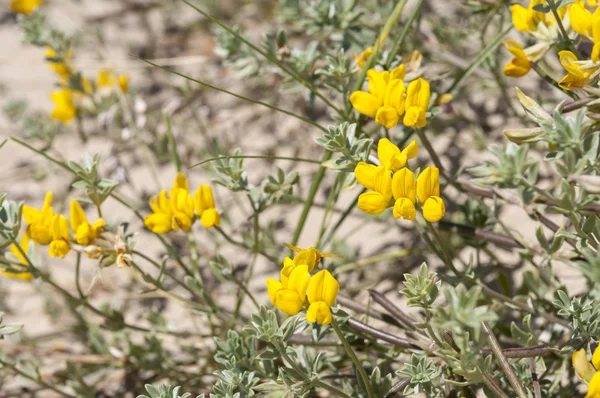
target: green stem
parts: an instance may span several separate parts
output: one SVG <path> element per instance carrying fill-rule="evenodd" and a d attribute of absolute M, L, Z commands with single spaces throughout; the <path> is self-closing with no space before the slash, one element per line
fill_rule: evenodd
<path fill-rule="evenodd" d="M 397 39 L 396 39 L 388 56 L 388 60 L 386 64 L 386 69 L 390 69 L 393 62 L 396 56 L 400 49 L 402 44 L 419 12 L 424 0 L 418 0 L 416 5 L 406 22 L 400 34 Z"/>
<path fill-rule="evenodd" d="M 519 398 L 527 398 L 528 396 L 520 383 L 518 378 L 515 373 L 514 370 L 504 355 L 498 341 L 488 323 L 482 320 L 481 325 L 486 334 L 491 349 L 499 363 L 510 384 Z"/>
<path fill-rule="evenodd" d="M 460 278 L 462 277 L 461 273 L 457 270 L 453 263 L 450 255 L 447 250 L 446 246 L 433 226 L 430 222 L 426 221 L 428 229 L 436 242 L 440 247 L 440 249 L 443 255 L 442 259 L 446 265 L 450 268 L 455 275 Z"/>
<path fill-rule="evenodd" d="M 325 175 L 326 167 L 322 166 L 319 169 L 311 186 L 301 215 L 299 219 L 292 239 L 291 244 L 295 246 L 299 239 L 303 229 L 305 223 L 315 198 L 316 194 L 321 183 Z M 321 163 L 323 163 L 330 159 L 332 155 L 332 151 L 326 151 L 322 159 Z"/>
<path fill-rule="evenodd" d="M 225 156 L 221 156 L 210 158 L 190 166 L 187 168 L 189 169 L 200 166 L 213 161 L 225 159 L 267 159 L 286 160 L 303 162 L 317 164 L 321 164 L 322 162 L 318 160 L 301 158 L 295 157 L 273 156 L 265 155 L 229 155 Z"/>
<path fill-rule="evenodd" d="M 420 128 L 415 128 L 415 131 L 421 142 L 426 149 L 431 158 L 435 165 L 440 171 L 446 180 L 450 180 L 449 179 L 446 173 L 439 157 L 433 148 L 430 142 L 424 133 Z"/>
<path fill-rule="evenodd" d="M 368 396 L 370 398 L 377 398 L 373 391 L 369 378 L 364 369 L 358 358 L 354 352 L 352 348 L 344 336 L 337 323 L 333 318 L 331 324 L 331 325 L 338 336 L 344 347 L 347 353 L 356 367 L 362 380 Z"/>
<path fill-rule="evenodd" d="M 331 229 L 328 233 L 323 242 L 323 247 L 327 246 L 337 231 L 353 210 L 357 205 L 358 199 L 360 195 L 367 190 L 363 188 L 352 202 L 348 206 L 342 214 L 336 223 Z"/>
<path fill-rule="evenodd" d="M 86 296 L 83 292 L 83 291 L 80 284 L 80 277 L 81 257 L 81 253 L 77 253 L 76 264 L 75 273 L 76 287 L 78 292 L 80 296 L 83 300 Z"/>

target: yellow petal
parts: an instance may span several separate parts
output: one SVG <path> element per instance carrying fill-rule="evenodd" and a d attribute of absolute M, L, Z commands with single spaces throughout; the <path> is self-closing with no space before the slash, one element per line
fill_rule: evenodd
<path fill-rule="evenodd" d="M 275 303 L 275 296 L 278 290 L 282 289 L 282 284 L 278 281 L 272 278 L 268 278 L 267 281 L 268 294 L 274 305 Z"/>
<path fill-rule="evenodd" d="M 368 83 L 368 89 L 371 94 L 378 99 L 380 103 L 383 103 L 384 98 L 388 82 L 390 78 L 390 72 L 386 71 L 379 72 L 371 68 L 367 73 Z"/>
<path fill-rule="evenodd" d="M 586 352 L 584 349 L 580 349 L 573 354 L 572 360 L 572 364 L 574 368 L 577 375 L 586 382 L 590 382 L 595 372 L 594 368 L 592 366 L 589 362 L 586 357 Z"/>
<path fill-rule="evenodd" d="M 375 119 L 376 123 L 380 124 L 389 129 L 394 127 L 397 125 L 400 118 L 395 108 L 387 106 L 383 106 L 378 109 L 376 115 Z"/>
<path fill-rule="evenodd" d="M 358 207 L 363 211 L 369 214 L 376 215 L 381 214 L 390 204 L 390 200 L 386 199 L 380 193 L 376 192 L 368 192 L 360 194 L 358 201 Z"/>
<path fill-rule="evenodd" d="M 189 191 L 189 187 L 187 179 L 184 173 L 182 172 L 178 172 L 174 180 L 173 190 L 174 189 L 182 189 L 186 191 Z"/>
<path fill-rule="evenodd" d="M 28 224 L 32 224 L 36 222 L 42 218 L 42 213 L 40 210 L 24 205 L 22 210 L 25 221 Z"/>
<path fill-rule="evenodd" d="M 395 171 L 405 166 L 407 158 L 401 154 L 400 149 L 395 145 L 387 138 L 383 138 L 379 140 L 377 150 L 378 158 L 382 166 L 386 167 L 391 170 Z"/>
<path fill-rule="evenodd" d="M 329 324 L 332 320 L 332 316 L 330 308 L 325 302 L 321 301 L 310 304 L 306 314 L 306 319 L 308 323 L 312 323 L 317 322 L 318 324 L 325 325 Z"/>
<path fill-rule="evenodd" d="M 41 224 L 32 224 L 28 226 L 26 231 L 29 238 L 42 245 L 46 245 L 50 243 L 52 239 L 51 232 L 48 226 Z"/>
<path fill-rule="evenodd" d="M 517 30 L 524 32 L 530 31 L 530 26 L 528 22 L 528 10 L 520 5 L 516 4 L 511 7 L 512 14 L 512 18 L 513 24 Z"/>
<path fill-rule="evenodd" d="M 399 80 L 403 80 L 405 76 L 406 72 L 406 69 L 405 64 L 400 64 L 399 66 L 394 69 L 390 72 L 390 80 L 399 79 Z"/>
<path fill-rule="evenodd" d="M 88 224 L 87 218 L 81 206 L 78 201 L 72 200 L 70 203 L 70 219 L 72 230 L 76 231 L 81 224 Z"/>
<path fill-rule="evenodd" d="M 531 65 L 528 59 L 524 60 L 520 58 L 514 58 L 511 62 L 505 65 L 503 72 L 506 76 L 514 77 L 516 78 L 521 77 L 527 74 L 531 69 Z"/>
<path fill-rule="evenodd" d="M 61 258 L 65 257 L 68 253 L 69 249 L 70 248 L 68 243 L 64 240 L 60 239 L 61 240 L 53 240 L 50 244 L 48 251 L 48 254 L 52 257 L 56 257 Z"/>
<path fill-rule="evenodd" d="M 592 36 L 591 26 L 592 28 L 592 13 L 586 9 L 585 5 L 580 3 L 575 3 L 570 6 L 569 11 L 569 17 L 572 29 L 579 34 L 585 36 Z"/>
<path fill-rule="evenodd" d="M 436 222 L 440 220 L 445 214 L 445 205 L 443 201 L 440 197 L 436 196 L 432 196 L 427 199 L 423 205 L 423 214 L 425 219 L 430 222 Z"/>
<path fill-rule="evenodd" d="M 215 203 L 213 193 L 211 187 L 203 184 L 199 187 L 195 193 L 194 197 L 194 201 L 196 212 L 200 217 L 204 211 L 208 209 L 215 208 Z"/>
<path fill-rule="evenodd" d="M 310 303 L 321 302 L 325 302 L 328 306 L 332 306 L 335 302 L 339 288 L 339 283 L 328 270 L 321 270 L 311 278 L 308 287 L 307 296 Z"/>
<path fill-rule="evenodd" d="M 378 108 L 383 105 L 383 101 L 381 101 L 371 94 L 366 92 L 360 91 L 356 91 L 351 94 L 350 99 L 351 104 L 358 112 L 362 114 L 370 117 L 375 118 Z"/>
<path fill-rule="evenodd" d="M 592 363 L 596 369 L 600 369 L 600 346 L 595 349 L 595 350 L 592 357 Z"/>
<path fill-rule="evenodd" d="M 407 198 L 401 198 L 396 200 L 393 210 L 393 216 L 396 218 L 403 218 L 407 220 L 411 220 L 415 219 L 416 215 L 416 209 L 414 203 Z"/>
<path fill-rule="evenodd" d="M 288 280 L 287 288 L 292 290 L 296 292 L 303 302 L 306 295 L 307 290 L 310 278 L 307 265 L 297 265 L 292 271 Z"/>
<path fill-rule="evenodd" d="M 576 55 L 570 51 L 563 50 L 558 53 L 561 65 L 571 74 L 577 77 L 581 78 L 586 77 L 586 74 L 576 62 L 578 61 Z"/>
<path fill-rule="evenodd" d="M 214 226 L 218 227 L 219 225 L 220 227 L 220 216 L 218 212 L 215 208 L 205 210 L 202 214 L 201 219 L 201 223 L 204 228 L 210 228 Z"/>
<path fill-rule="evenodd" d="M 88 224 L 89 223 L 79 224 L 78 228 L 74 229 L 75 233 L 75 239 L 78 244 L 83 245 L 88 245 L 91 241 L 93 232 L 90 225 Z"/>
<path fill-rule="evenodd" d="M 355 169 L 355 176 L 358 182 L 366 188 L 377 191 L 387 198 L 391 197 L 391 177 L 389 169 L 384 166 L 375 166 L 363 162 L 359 162 Z"/>
<path fill-rule="evenodd" d="M 420 203 L 423 204 L 429 197 L 434 196 L 439 196 L 440 194 L 439 171 L 438 167 L 430 166 L 423 170 L 417 179 L 417 195 Z"/>
<path fill-rule="evenodd" d="M 416 190 L 415 177 L 413 172 L 407 168 L 403 168 L 395 173 L 394 173 L 392 181 L 392 189 L 393 195 L 396 200 L 402 198 L 406 198 L 413 204 L 416 200 Z"/>
<path fill-rule="evenodd" d="M 600 398 L 600 372 L 596 372 L 592 377 L 589 383 L 588 388 L 588 392 L 585 397 L 586 398 Z"/>
<path fill-rule="evenodd" d="M 168 233 L 171 229 L 172 225 L 170 216 L 162 213 L 154 213 L 147 216 L 144 221 L 145 226 L 153 232 L 159 234 L 163 234 Z"/>
<path fill-rule="evenodd" d="M 288 289 L 281 289 L 276 292 L 275 297 L 273 301 L 276 307 L 283 312 L 289 315 L 294 315 L 298 313 L 302 308 L 304 302 L 303 298 L 300 297 L 296 291 Z"/>
<path fill-rule="evenodd" d="M 123 93 L 127 93 L 128 91 L 128 77 L 125 75 L 121 75 L 120 77 L 119 75 L 118 81 L 119 87 Z"/>
<path fill-rule="evenodd" d="M 68 124 L 76 115 L 76 109 L 72 97 L 72 91 L 68 89 L 62 89 L 62 90 L 51 93 L 51 98 L 55 105 L 55 107 L 51 115 L 52 118 L 60 121 L 65 124 Z"/>
<path fill-rule="evenodd" d="M 172 229 L 176 231 L 180 229 L 185 232 L 189 232 L 191 228 L 192 224 L 192 218 L 187 214 L 185 212 L 175 211 L 173 215 L 172 222 Z"/>
<path fill-rule="evenodd" d="M 403 81 L 398 79 L 393 79 L 395 80 L 391 80 L 387 87 L 386 92 L 384 99 L 384 106 L 394 108 L 398 114 L 398 115 L 402 115 L 404 113 L 405 105 L 405 100 L 404 95 L 406 91 Z"/>

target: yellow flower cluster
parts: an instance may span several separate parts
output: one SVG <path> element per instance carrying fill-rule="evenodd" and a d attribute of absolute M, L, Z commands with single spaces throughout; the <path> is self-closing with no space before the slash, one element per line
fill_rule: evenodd
<path fill-rule="evenodd" d="M 527 48 L 523 48 L 521 44 L 513 40 L 507 40 L 503 42 L 506 49 L 514 55 L 513 60 L 505 66 L 504 71 L 505 74 L 512 77 L 521 77 L 528 73 L 531 69 L 530 62 L 536 62 L 544 56 L 559 37 L 559 32 L 556 20 L 552 12 L 545 13 L 537 11 L 533 8 L 538 5 L 545 4 L 545 0 L 531 0 L 527 8 L 518 4 L 512 5 L 512 18 L 513 24 L 517 30 L 535 37 L 539 42 Z M 558 10 L 558 14 L 561 19 L 564 18 L 568 8 L 564 6 Z"/>
<path fill-rule="evenodd" d="M 34 9 L 40 6 L 43 2 L 43 0 L 12 0 L 10 4 L 10 8 L 12 12 L 17 13 L 28 15 L 32 13 Z"/>
<path fill-rule="evenodd" d="M 75 88 L 71 87 L 70 82 L 71 77 L 75 74 L 74 69 L 71 63 L 72 53 L 70 49 L 59 55 L 53 48 L 48 48 L 46 51 L 47 62 L 51 69 L 55 71 L 61 81 L 62 88 L 51 93 L 51 98 L 54 104 L 54 109 L 51 114 L 52 118 L 66 124 L 70 123 L 73 118 L 77 115 L 77 108 L 75 100 L 84 95 L 90 95 L 94 93 L 94 88 L 104 91 L 113 89 L 117 86 L 125 94 L 128 90 L 128 78 L 126 75 L 116 76 L 111 69 L 101 69 L 98 73 L 97 79 L 95 83 L 84 77 L 80 77 L 80 87 Z"/>
<path fill-rule="evenodd" d="M 357 165 L 354 171 L 357 180 L 361 185 L 370 190 L 360 195 L 358 201 L 358 207 L 366 213 L 376 215 L 393 206 L 393 217 L 413 220 L 416 216 L 416 205 L 417 198 L 422 209 L 424 218 L 430 222 L 438 222 L 445 214 L 445 205 L 440 195 L 439 171 L 436 167 L 430 166 L 423 170 L 416 180 L 414 174 L 407 166 L 408 160 L 417 156 L 418 148 L 417 141 L 413 141 L 402 151 L 387 138 L 379 140 L 377 151 L 380 165 L 376 166 L 362 162 Z"/>
<path fill-rule="evenodd" d="M 52 257 L 57 257 L 62 258 L 66 256 L 71 248 L 71 243 L 76 243 L 83 246 L 91 245 L 100 235 L 105 229 L 106 224 L 102 218 L 90 225 L 85 214 L 79 203 L 73 199 L 70 204 L 70 222 L 74 235 L 72 238 L 69 228 L 69 222 L 64 215 L 54 213 L 52 206 L 52 192 L 47 192 L 44 203 L 41 209 L 38 209 L 27 206 L 23 206 L 23 214 L 27 227 L 25 236 L 41 245 L 49 245 L 48 254 Z"/>
<path fill-rule="evenodd" d="M 208 228 L 220 225 L 220 216 L 215 206 L 215 203 L 211 187 L 207 185 L 201 185 L 195 193 L 193 198 L 189 191 L 189 187 L 187 179 L 184 174 L 180 172 L 175 178 L 173 187 L 168 194 L 164 189 L 157 195 L 150 198 L 149 204 L 153 213 L 147 216 L 144 221 L 147 228 L 158 234 L 163 234 L 173 231 L 182 230 L 187 233 L 191 228 L 194 221 L 199 218 L 203 227 Z"/>
<path fill-rule="evenodd" d="M 598 74 L 600 67 L 600 8 L 596 8 L 593 13 L 587 9 L 584 1 L 578 1 L 571 5 L 569 9 L 571 28 L 583 38 L 594 42 L 590 60 L 578 60 L 576 55 L 572 52 L 566 50 L 559 52 L 560 61 L 567 73 L 559 83 L 559 86 L 566 90 L 570 90 L 574 88 L 581 88 L 593 81 Z M 589 1 L 591 7 L 597 7 L 596 2 Z"/>
<path fill-rule="evenodd" d="M 350 101 L 353 107 L 360 113 L 375 119 L 376 123 L 380 124 L 387 128 L 395 127 L 403 115 L 403 124 L 412 127 L 424 127 L 426 123 L 426 115 L 430 98 L 430 84 L 422 78 L 411 81 L 406 89 L 403 80 L 405 76 L 405 65 L 401 64 L 391 71 L 378 71 L 372 68 L 367 72 L 368 84 L 368 92 L 356 91 L 351 94 Z"/>
<path fill-rule="evenodd" d="M 272 278 L 267 279 L 268 294 L 273 304 L 280 310 L 289 315 L 294 315 L 300 312 L 308 301 L 306 318 L 309 323 L 328 324 L 332 321 L 331 307 L 335 302 L 339 288 L 339 283 L 328 270 L 323 269 L 311 277 L 311 273 L 317 266 L 323 257 L 336 257 L 332 254 L 320 252 L 315 248 L 302 249 L 292 246 L 286 245 L 297 253 L 293 259 L 286 257 L 283 263 L 283 267 L 280 273 L 280 282 Z"/>
<path fill-rule="evenodd" d="M 588 392 L 584 398 L 600 398 L 600 372 L 596 371 L 600 368 L 600 349 L 597 347 L 593 354 L 591 364 L 587 359 L 586 350 L 580 349 L 573 354 L 572 361 L 573 366 L 578 376 L 588 384 Z"/>

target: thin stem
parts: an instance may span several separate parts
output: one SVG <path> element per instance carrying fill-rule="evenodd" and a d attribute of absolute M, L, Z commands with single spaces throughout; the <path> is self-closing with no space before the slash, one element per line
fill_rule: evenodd
<path fill-rule="evenodd" d="M 142 61 L 168 72 L 199 84 L 206 87 L 225 93 L 237 98 L 256 104 L 261 105 L 273 110 L 280 112 L 298 119 L 313 126 L 327 133 L 327 129 L 326 129 L 315 122 L 309 119 L 278 107 L 261 101 L 252 99 L 230 91 L 225 89 L 220 88 L 205 82 L 201 80 L 195 79 L 166 67 L 161 66 L 145 59 L 141 59 Z"/>
<path fill-rule="evenodd" d="M 337 323 L 333 318 L 331 324 L 331 325 L 338 336 L 344 347 L 347 353 L 355 365 L 363 382 L 363 384 L 369 398 L 376 398 L 374 393 L 368 376 L 362 365 L 354 352 L 352 348 L 344 336 Z"/>
<path fill-rule="evenodd" d="M 555 18 L 560 31 L 564 41 L 571 51 L 576 55 L 578 59 L 581 59 L 581 55 L 577 49 L 573 44 L 566 31 L 562 23 L 562 20 L 558 13 L 558 11 L 554 0 L 547 0 L 549 6 Z"/>
<path fill-rule="evenodd" d="M 76 396 L 65 392 L 47 383 L 40 379 L 33 377 L 17 368 L 16 366 L 10 363 L 0 359 L 0 365 L 9 368 L 13 371 L 19 375 L 28 379 L 45 388 L 53 391 L 65 397 L 70 398 L 77 398 Z"/>
<path fill-rule="evenodd" d="M 340 115 L 343 116 L 342 111 L 338 108 L 326 97 L 294 71 L 286 66 L 278 60 L 270 55 L 234 30 L 221 22 L 204 11 L 186 0 L 182 0 L 182 1 L 205 17 L 225 30 L 247 45 L 252 49 L 280 68 L 281 70 L 285 72 L 298 82 L 310 90 L 313 94 L 319 98 Z"/>
<path fill-rule="evenodd" d="M 415 128 L 415 131 L 421 142 L 426 149 L 431 158 L 435 165 L 440 171 L 446 180 L 450 180 L 449 179 L 446 173 L 439 157 L 433 148 L 430 142 L 424 133 L 420 128 Z"/>
<path fill-rule="evenodd" d="M 390 69 L 393 62 L 397 54 L 400 49 L 402 44 L 419 12 L 424 0 L 418 0 L 416 5 L 412 12 L 409 16 L 400 34 L 393 44 L 392 48 L 389 53 L 388 58 L 386 65 L 386 69 Z"/>
<path fill-rule="evenodd" d="M 299 239 L 303 229 L 307 218 L 315 198 L 316 194 L 325 174 L 326 168 L 327 167 L 321 166 L 317 172 L 316 176 L 311 185 L 310 190 L 306 199 L 304 207 L 300 217 L 297 224 L 291 243 L 293 246 L 297 245 Z M 323 163 L 330 159 L 332 155 L 332 151 L 326 151 L 322 159 L 321 163 Z"/>
<path fill-rule="evenodd" d="M 502 390 L 494 381 L 491 377 L 484 373 L 483 378 L 483 382 L 485 385 L 487 387 L 494 393 L 496 397 L 501 398 L 510 398 L 509 396 L 505 394 Z"/>
<path fill-rule="evenodd" d="M 443 257 L 442 259 L 444 262 L 452 271 L 457 277 L 462 277 L 462 274 L 457 270 L 453 264 L 451 257 L 448 252 L 442 240 L 437 232 L 433 226 L 430 222 L 426 221 L 427 227 L 431 234 L 434 238 L 436 242 L 439 246 L 441 250 Z"/>
<path fill-rule="evenodd" d="M 528 397 L 524 389 L 521 385 L 518 378 L 515 373 L 514 370 L 503 353 L 499 343 L 488 323 L 482 320 L 481 325 L 483 330 L 487 336 L 488 342 L 493 353 L 500 365 L 509 382 L 515 391 L 515 392 L 519 398 L 526 398 Z"/>
<path fill-rule="evenodd" d="M 76 264 L 75 271 L 75 275 L 76 287 L 78 292 L 80 296 L 80 298 L 85 299 L 86 295 L 83 292 L 80 282 L 80 277 L 81 257 L 81 253 L 77 253 Z"/>
<path fill-rule="evenodd" d="M 319 160 L 310 159 L 295 157 L 276 156 L 264 155 L 221 155 L 221 156 L 210 158 L 190 166 L 187 168 L 189 169 L 200 166 L 213 161 L 225 159 L 265 159 L 286 160 L 302 162 L 317 164 L 321 164 L 323 162 Z"/>

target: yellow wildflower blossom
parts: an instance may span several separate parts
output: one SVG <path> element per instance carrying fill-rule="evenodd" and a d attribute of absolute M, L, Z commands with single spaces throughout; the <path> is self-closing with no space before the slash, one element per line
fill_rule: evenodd
<path fill-rule="evenodd" d="M 122 75 L 118 77 L 118 84 L 120 89 L 123 93 L 127 93 L 128 91 L 128 84 L 129 80 L 127 76 L 126 75 Z"/>
<path fill-rule="evenodd" d="M 598 62 L 600 59 L 600 8 L 597 8 L 593 13 L 588 10 L 582 2 L 576 2 L 569 7 L 569 14 L 572 30 L 594 42 L 591 58 L 593 62 Z"/>
<path fill-rule="evenodd" d="M 417 194 L 425 219 L 430 222 L 438 222 L 445 214 L 445 205 L 440 195 L 439 170 L 437 167 L 429 166 L 417 177 Z"/>
<path fill-rule="evenodd" d="M 358 65 L 362 68 L 364 67 L 368 59 L 371 55 L 373 51 L 373 47 L 369 47 L 360 54 L 355 56 L 355 59 Z"/>
<path fill-rule="evenodd" d="M 107 68 L 99 70 L 97 81 L 96 83 L 98 88 L 112 88 L 119 85 L 120 90 L 125 94 L 128 90 L 128 77 L 125 75 L 123 75 L 116 77 L 111 69 L 105 69 Z"/>
<path fill-rule="evenodd" d="M 70 221 L 72 229 L 75 234 L 75 239 L 76 243 L 86 246 L 92 243 L 96 239 L 97 239 L 102 231 L 106 226 L 106 222 L 101 218 L 92 224 L 89 223 L 85 214 L 80 204 L 75 200 L 70 201 Z"/>
<path fill-rule="evenodd" d="M 51 98 L 55 105 L 55 108 L 51 115 L 52 118 L 58 120 L 64 124 L 68 124 L 76 115 L 76 109 L 73 100 L 72 95 L 72 91 L 69 89 L 62 89 L 62 90 L 51 93 Z"/>
<path fill-rule="evenodd" d="M 545 13 L 537 11 L 533 8 L 536 6 L 547 2 L 544 0 L 531 0 L 527 8 L 517 4 L 513 5 L 511 9 L 512 13 L 512 18 L 513 24 L 517 30 L 524 32 L 530 32 L 530 33 L 538 31 L 542 27 L 550 27 L 556 25 L 556 20 L 554 16 L 551 12 Z M 567 7 L 564 6 L 558 9 L 558 14 L 561 19 L 563 18 L 567 11 Z"/>
<path fill-rule="evenodd" d="M 56 72 L 63 81 L 67 81 L 72 74 L 72 70 L 69 65 L 71 57 L 71 50 L 67 51 L 62 60 L 62 62 L 53 60 L 57 58 L 58 54 L 51 48 L 47 48 L 46 53 L 46 58 L 49 58 L 48 63 L 51 68 Z"/>
<path fill-rule="evenodd" d="M 402 151 L 387 138 L 382 138 L 378 143 L 377 151 L 380 164 L 385 167 L 394 172 L 404 167 L 409 159 L 412 159 L 416 157 L 418 153 L 418 146 L 415 140 L 411 141 L 407 147 L 402 150 Z"/>
<path fill-rule="evenodd" d="M 283 312 L 289 315 L 296 315 L 303 307 L 310 278 L 307 265 L 299 265 L 292 270 L 289 277 L 283 278 L 281 282 L 271 278 L 267 278 L 267 283 L 268 293 L 271 300 L 276 307 Z"/>
<path fill-rule="evenodd" d="M 428 108 L 430 97 L 430 86 L 428 82 L 422 78 L 412 81 L 409 85 L 407 90 L 405 106 L 406 110 L 403 121 L 404 125 L 412 127 L 424 127 L 426 124 L 426 113 Z"/>
<path fill-rule="evenodd" d="M 29 238 L 40 244 L 45 245 L 49 244 L 52 241 L 51 228 L 52 219 L 54 214 L 52 207 L 52 192 L 47 192 L 42 208 L 40 210 L 24 205 L 23 208 L 23 214 L 27 227 L 26 232 Z"/>
<path fill-rule="evenodd" d="M 21 265 L 27 266 L 27 261 L 25 257 L 21 254 L 21 250 L 27 254 L 28 250 L 29 242 L 30 240 L 26 233 L 22 238 L 19 244 L 20 251 L 15 244 L 11 244 L 10 248 L 12 253 L 19 261 Z M 3 274 L 6 277 L 30 281 L 33 277 L 30 272 L 12 272 L 4 271 Z M 13 268 L 19 269 L 21 266 L 14 265 Z"/>
<path fill-rule="evenodd" d="M 335 254 L 318 251 L 315 247 L 311 247 L 306 249 L 302 249 L 297 247 L 290 244 L 285 243 L 285 246 L 291 250 L 297 253 L 292 261 L 288 256 L 284 261 L 284 267 L 294 265 L 308 265 L 308 271 L 312 272 L 314 269 L 320 262 L 322 258 L 335 258 L 340 256 Z"/>
<path fill-rule="evenodd" d="M 358 203 L 358 207 L 366 213 L 374 215 L 381 214 L 387 208 L 393 205 L 392 184 L 392 179 L 390 170 L 384 166 L 374 166 L 363 162 L 359 162 L 354 171 L 358 183 L 372 191 L 363 193 L 359 196 Z"/>
<path fill-rule="evenodd" d="M 171 191 L 170 196 L 171 208 L 173 213 L 172 220 L 172 224 L 171 228 L 175 231 L 180 229 L 187 233 L 190 230 L 193 222 L 194 212 L 194 203 L 192 197 L 188 191 L 180 188 L 177 188 Z"/>
<path fill-rule="evenodd" d="M 404 77 L 405 70 L 404 65 L 402 65 L 390 72 L 386 71 L 379 72 L 371 68 L 367 73 L 368 81 L 368 92 L 360 91 L 353 92 L 350 97 L 350 101 L 355 109 L 362 114 L 374 118 L 377 123 L 389 128 L 396 126 L 404 113 L 405 105 L 405 100 L 404 96 L 406 89 L 402 80 Z"/>
<path fill-rule="evenodd" d="M 311 278 L 308 285 L 307 296 L 310 304 L 306 316 L 307 322 L 312 323 L 316 322 L 323 325 L 329 324 L 332 320 L 332 316 L 330 308 L 335 302 L 339 288 L 339 283 L 328 270 L 322 270 Z"/>
<path fill-rule="evenodd" d="M 561 64 L 567 71 L 567 73 L 559 83 L 559 86 L 564 89 L 569 90 L 576 88 L 581 88 L 588 84 L 596 77 L 600 67 L 600 65 L 588 60 L 580 61 L 577 58 L 575 54 L 569 51 L 564 50 L 559 52 L 559 56 Z"/>
<path fill-rule="evenodd" d="M 40 6 L 43 2 L 43 0 L 12 0 L 10 4 L 10 8 L 12 12 L 17 13 L 25 14 L 26 15 L 30 15 L 36 7 Z"/>
<path fill-rule="evenodd" d="M 206 185 L 201 185 L 194 194 L 194 203 L 197 215 L 200 217 L 203 227 L 208 228 L 215 226 L 218 227 L 220 224 L 220 215 L 216 208 L 213 194 L 211 186 Z"/>
<path fill-rule="evenodd" d="M 149 201 L 149 204 L 153 212 L 153 213 L 147 216 L 144 221 L 145 226 L 153 232 L 159 234 L 164 234 L 170 232 L 172 227 L 172 214 L 171 205 L 165 190 L 161 190 L 161 192 L 157 195 L 152 196 Z"/>
<path fill-rule="evenodd" d="M 585 349 L 580 349 L 573 354 L 572 361 L 573 366 L 577 375 L 588 384 L 588 391 L 585 397 L 588 398 L 600 398 L 600 372 L 596 371 L 600 368 L 600 349 L 596 348 L 593 354 L 591 364 L 587 359 L 587 355 Z"/>
<path fill-rule="evenodd" d="M 57 257 L 61 258 L 65 257 L 68 252 L 70 248 L 69 241 L 70 240 L 69 233 L 69 228 L 67 218 L 60 214 L 57 214 L 53 216 L 51 224 L 51 232 L 52 240 L 49 247 L 48 252 L 51 257 Z"/>
<path fill-rule="evenodd" d="M 508 76 L 515 77 L 520 77 L 526 75 L 531 69 L 530 60 L 523 48 L 519 43 L 513 40 L 504 40 L 503 43 L 506 49 L 514 55 L 513 60 L 505 66 L 504 70 L 504 74 Z"/>
<path fill-rule="evenodd" d="M 393 211 L 393 216 L 396 218 L 403 218 L 407 220 L 413 220 L 416 216 L 416 210 L 415 206 L 416 198 L 416 186 L 414 173 L 407 168 L 404 168 L 393 174 L 392 185 L 392 191 L 395 201 Z"/>

